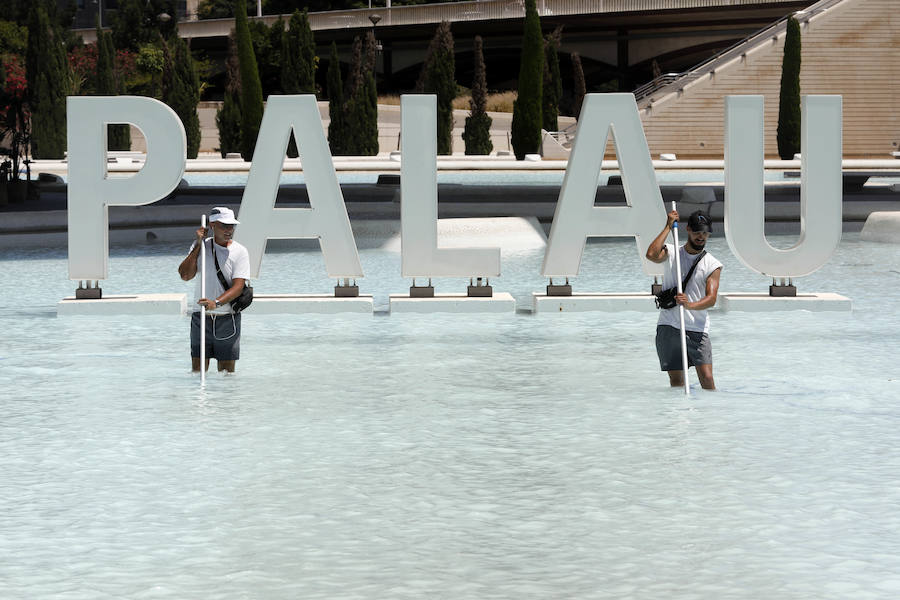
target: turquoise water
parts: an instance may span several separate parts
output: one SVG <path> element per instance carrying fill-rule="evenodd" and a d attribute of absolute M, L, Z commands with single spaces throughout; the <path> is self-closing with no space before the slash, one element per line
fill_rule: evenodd
<path fill-rule="evenodd" d="M 183 316 L 56 318 L 54 305 L 74 287 L 67 279 L 64 248 L 0 252 L 9 297 L 0 309 L 4 341 L 0 349 L 0 598 L 361 598 L 648 598 L 893 599 L 900 594 L 900 452 L 897 445 L 900 387 L 899 246 L 865 243 L 850 233 L 825 268 L 797 282 L 802 291 L 834 291 L 853 298 L 852 313 L 718 313 L 711 316 L 717 392 L 670 390 L 653 351 L 654 314 L 632 313 L 468 315 L 266 316 L 247 311 L 237 376 L 210 375 L 205 391 L 188 371 L 188 321 Z M 187 244 L 113 246 L 107 294 L 189 291 L 175 271 Z M 632 242 L 589 244 L 576 291 L 626 291 L 647 289 Z M 258 292 L 327 292 L 331 285 L 318 252 L 282 250 L 265 255 Z M 373 249 L 360 252 L 366 276 L 359 284 L 384 311 L 388 295 L 406 290 L 397 253 Z M 539 251 L 505 255 L 496 287 L 525 303 L 542 285 Z M 709 249 L 724 262 L 723 291 L 764 290 L 769 282 L 738 264 L 721 238 L 712 238 Z M 466 280 L 440 281 L 438 290 L 463 291 Z"/>

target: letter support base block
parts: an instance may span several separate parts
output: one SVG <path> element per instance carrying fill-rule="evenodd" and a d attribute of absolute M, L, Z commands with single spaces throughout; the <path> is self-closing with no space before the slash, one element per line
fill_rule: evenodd
<path fill-rule="evenodd" d="M 372 295 L 362 295 L 354 297 L 340 297 L 324 294 L 257 294 L 247 312 L 255 314 L 321 314 L 354 313 L 372 314 L 374 310 L 374 304 Z"/>
<path fill-rule="evenodd" d="M 719 295 L 717 304 L 721 305 L 721 309 L 725 311 L 772 312 L 779 311 L 802 310 L 814 312 L 849 312 L 851 308 L 851 299 L 835 293 L 799 293 L 795 296 L 771 296 L 765 293 L 752 293 L 730 292 Z"/>
<path fill-rule="evenodd" d="M 492 297 L 472 297 L 462 293 L 437 294 L 430 298 L 418 298 L 397 294 L 390 294 L 390 313 L 434 313 L 438 312 L 449 313 L 515 313 L 516 305 L 514 298 L 507 292 L 500 293 L 494 293 Z"/>

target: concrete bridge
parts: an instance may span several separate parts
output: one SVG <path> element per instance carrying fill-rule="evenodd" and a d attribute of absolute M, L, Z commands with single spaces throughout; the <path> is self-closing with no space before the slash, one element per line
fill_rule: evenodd
<path fill-rule="evenodd" d="M 617 90 L 628 91 L 664 72 L 681 72 L 792 12 L 813 4 L 813 0 L 536 0 L 543 30 L 550 31 L 558 25 L 564 26 L 561 63 L 565 78 L 569 72 L 568 56 L 575 51 L 581 55 L 589 91 Z M 488 82 L 490 89 L 514 89 L 518 71 L 524 11 L 524 0 L 484 0 L 476 1 L 323 12 L 309 14 L 321 58 L 319 74 L 324 88 L 328 49 L 332 41 L 337 42 L 342 61 L 348 61 L 353 38 L 373 29 L 383 48 L 378 61 L 379 85 L 382 90 L 411 90 L 437 23 L 450 20 L 456 44 L 457 81 L 466 86 L 472 79 L 472 48 L 475 35 L 483 36 Z M 192 49 L 203 51 L 216 61 L 224 58 L 227 36 L 234 26 L 234 19 L 200 20 L 190 13 L 178 23 L 180 36 L 191 40 Z M 94 29 L 75 30 L 88 43 L 96 38 Z M 270 26 L 279 16 L 255 17 Z"/>

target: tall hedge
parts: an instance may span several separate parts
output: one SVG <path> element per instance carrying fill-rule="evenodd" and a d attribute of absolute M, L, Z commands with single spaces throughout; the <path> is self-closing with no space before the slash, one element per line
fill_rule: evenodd
<path fill-rule="evenodd" d="M 223 106 L 217 111 L 216 121 L 219 137 L 219 150 L 223 158 L 229 153 L 239 153 L 241 149 L 241 94 L 240 77 L 236 46 L 234 36 L 230 35 L 228 39 L 228 52 L 226 60 L 226 86 Z"/>
<path fill-rule="evenodd" d="M 452 103 L 456 96 L 457 88 L 455 77 L 454 43 L 449 21 L 442 21 L 437 28 L 431 43 L 430 60 L 425 66 L 424 93 L 429 94 L 435 94 L 437 98 L 437 154 L 442 155 L 448 155 L 452 153 L 453 108 Z"/>
<path fill-rule="evenodd" d="M 241 134 L 241 153 L 244 160 L 248 161 L 252 159 L 263 114 L 263 101 L 262 90 L 258 68 L 251 41 L 248 20 L 246 14 L 246 0 L 235 0 L 235 25 L 241 80 L 242 97 L 241 102 L 242 123 Z"/>
<path fill-rule="evenodd" d="M 68 91 L 69 72 L 62 33 L 51 25 L 47 12 L 41 3 L 35 2 L 30 9 L 28 25 L 28 43 L 26 55 L 26 74 L 32 126 L 31 153 L 36 159 L 60 159 L 64 157 L 66 146 L 66 98 Z"/>
<path fill-rule="evenodd" d="M 344 117 L 344 89 L 336 43 L 332 41 L 327 77 L 327 90 L 329 105 L 329 114 L 328 139 L 332 155 L 346 155 L 346 129 Z"/>
<path fill-rule="evenodd" d="M 798 21 L 793 16 L 788 19 L 784 50 L 780 89 L 777 137 L 777 145 L 780 158 L 784 160 L 789 160 L 800 151 L 801 109 L 800 86 L 801 52 L 801 35 Z"/>
<path fill-rule="evenodd" d="M 545 58 L 542 91 L 542 128 L 548 131 L 558 131 L 559 102 L 562 95 L 562 87 L 559 64 L 558 51 L 561 44 L 561 38 L 562 26 L 558 26 L 554 31 L 545 38 Z"/>
<path fill-rule="evenodd" d="M 170 83 L 165 91 L 163 100 L 174 110 L 181 120 L 185 128 L 187 143 L 187 158 L 197 158 L 201 136 L 197 108 L 200 96 L 200 87 L 199 78 L 189 49 L 185 40 L 174 35 L 168 43 L 174 50 L 174 54 L 171 58 L 171 63 L 166 67 L 172 71 L 168 78 Z"/>
<path fill-rule="evenodd" d="M 491 153 L 493 147 L 490 136 L 490 128 L 493 120 L 486 114 L 487 95 L 486 72 L 483 54 L 483 42 L 481 36 L 475 36 L 474 41 L 474 76 L 471 90 L 470 115 L 466 118 L 464 130 L 462 135 L 465 145 L 465 155 L 486 155 Z"/>
<path fill-rule="evenodd" d="M 522 161 L 526 154 L 538 153 L 541 143 L 542 113 L 542 90 L 544 55 L 543 41 L 539 17 L 536 8 L 535 0 L 525 0 L 526 9 L 518 86 L 518 96 L 514 103 L 511 140 L 516 158 Z"/>

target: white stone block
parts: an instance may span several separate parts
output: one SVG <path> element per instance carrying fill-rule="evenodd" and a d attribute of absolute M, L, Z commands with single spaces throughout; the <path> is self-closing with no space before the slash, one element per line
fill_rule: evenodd
<path fill-rule="evenodd" d="M 516 306 L 514 298 L 507 292 L 494 293 L 493 297 L 469 297 L 464 293 L 451 293 L 437 294 L 432 298 L 411 298 L 407 295 L 395 294 L 390 295 L 390 313 L 434 313 L 438 312 L 449 313 L 514 313 Z"/>
<path fill-rule="evenodd" d="M 900 211 L 877 211 L 870 214 L 867 219 L 861 232 L 860 236 L 863 241 L 894 243 L 900 243 Z"/>
<path fill-rule="evenodd" d="M 724 311 L 769 312 L 799 310 L 804 310 L 817 312 L 832 311 L 851 311 L 851 299 L 835 293 L 798 293 L 796 297 L 773 297 L 765 293 L 751 293 L 729 292 L 719 294 L 717 304 Z"/>
<path fill-rule="evenodd" d="M 105 296 L 100 299 L 77 299 L 68 296 L 57 304 L 57 316 L 87 315 L 92 316 L 132 315 L 180 315 L 186 311 L 186 294 L 137 294 L 135 295 L 125 295 Z"/>
<path fill-rule="evenodd" d="M 322 294 L 275 294 L 269 295 L 259 294 L 254 296 L 254 302 L 246 311 L 256 314 L 323 314 L 356 313 L 372 314 L 374 310 L 373 299 L 371 295 L 361 295 L 357 297 L 338 297 Z"/>
<path fill-rule="evenodd" d="M 548 296 L 542 293 L 534 292 L 533 297 L 533 313 L 556 312 L 583 312 L 592 311 L 613 312 L 630 311 L 653 312 L 657 311 L 653 297 L 649 292 L 645 293 L 579 293 L 573 292 L 572 296 Z"/>

